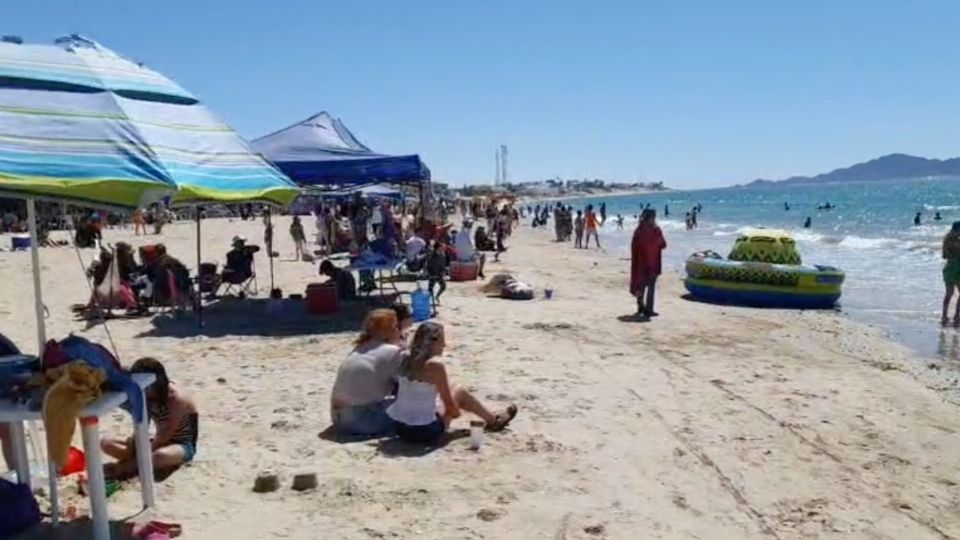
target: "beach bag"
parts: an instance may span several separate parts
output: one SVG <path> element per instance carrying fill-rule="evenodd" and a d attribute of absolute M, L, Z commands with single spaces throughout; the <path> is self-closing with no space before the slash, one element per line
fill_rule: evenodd
<path fill-rule="evenodd" d="M 0 478 L 0 539 L 11 537 L 27 530 L 41 521 L 41 513 L 37 502 L 31 492 L 29 484 L 16 484 Z"/>

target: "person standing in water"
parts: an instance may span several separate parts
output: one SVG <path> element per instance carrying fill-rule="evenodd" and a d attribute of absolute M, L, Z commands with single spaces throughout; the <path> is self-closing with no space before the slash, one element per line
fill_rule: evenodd
<path fill-rule="evenodd" d="M 623 223 L 624 225 L 624 219 L 622 215 L 618 214 L 616 218 L 617 228 L 619 230 L 623 230 L 624 228 Z"/>
<path fill-rule="evenodd" d="M 921 224 L 921 217 L 922 213 L 921 212 L 917 212 L 914 219 L 914 225 L 916 226 L 920 226 Z"/>
<path fill-rule="evenodd" d="M 665 217 L 669 217 L 669 206 L 666 204 L 665 203 L 664 210 L 664 215 Z"/>
<path fill-rule="evenodd" d="M 602 202 L 599 209 L 599 212 L 601 220 L 600 223 L 602 224 L 606 222 L 606 206 L 605 202 Z"/>
<path fill-rule="evenodd" d="M 654 309 L 655 289 L 656 281 L 662 270 L 662 252 L 667 246 L 661 230 L 657 225 L 655 210 L 647 209 L 642 212 L 639 223 L 633 235 L 631 246 L 631 258 L 630 291 L 637 301 L 637 315 L 647 318 L 653 317 L 657 315 Z"/>
<path fill-rule="evenodd" d="M 789 211 L 790 209 L 789 203 L 787 202 L 785 202 L 784 205 L 784 209 L 785 211 Z"/>
<path fill-rule="evenodd" d="M 805 221 L 803 225 L 803 227 L 809 229 L 811 226 L 812 222 L 812 218 L 809 216 L 808 216 Z"/>
<path fill-rule="evenodd" d="M 941 221 L 942 219 L 941 215 L 939 211 L 937 211 L 933 219 L 936 221 Z"/>
<path fill-rule="evenodd" d="M 943 301 L 941 322 L 944 326 L 949 323 L 948 314 L 951 300 L 955 291 L 960 285 L 960 220 L 952 224 L 951 230 L 944 236 L 942 247 L 942 257 L 946 262 L 942 272 L 945 289 Z M 957 302 L 953 319 L 954 325 L 960 325 L 960 301 Z"/>

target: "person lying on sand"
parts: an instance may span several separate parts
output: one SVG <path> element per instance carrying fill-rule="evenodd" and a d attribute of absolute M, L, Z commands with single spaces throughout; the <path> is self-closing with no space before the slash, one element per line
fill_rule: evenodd
<path fill-rule="evenodd" d="M 480 287 L 480 291 L 489 295 L 497 295 L 502 298 L 516 300 L 529 300 L 534 298 L 534 292 L 532 286 L 519 280 L 508 274 L 497 274 L 491 278 L 489 282 Z"/>
<path fill-rule="evenodd" d="M 404 354 L 399 370 L 397 398 L 387 409 L 387 414 L 393 421 L 397 436 L 405 442 L 432 446 L 440 443 L 453 420 L 461 416 L 461 411 L 467 411 L 483 419 L 487 431 L 503 431 L 515 417 L 518 411 L 517 406 L 512 404 L 499 414 L 495 414 L 463 387 L 452 383 L 449 379 L 445 365 L 436 358 L 443 354 L 446 345 L 443 325 L 433 322 L 426 322 L 417 329 L 409 351 Z"/>
<path fill-rule="evenodd" d="M 199 418 L 197 408 L 192 399 L 180 391 L 168 377 L 165 368 L 158 360 L 151 358 L 141 358 L 135 362 L 130 369 L 131 373 L 149 373 L 155 376 L 156 380 L 145 392 L 149 419 L 155 424 L 156 434 L 151 441 L 154 473 L 168 473 L 192 461 L 196 453 L 199 431 Z M 102 451 L 118 461 L 104 467 L 107 478 L 123 479 L 135 476 L 138 472 L 134 438 L 125 439 L 113 438 L 104 438 L 101 442 Z"/>
<path fill-rule="evenodd" d="M 383 435 L 392 433 L 392 422 L 385 412 L 391 403 L 395 379 L 399 368 L 401 348 L 395 344 L 400 339 L 400 330 L 396 313 L 391 309 L 377 309 L 370 312 L 363 323 L 363 327 L 353 350 L 339 366 L 331 394 L 331 417 L 334 429 L 342 435 Z"/>

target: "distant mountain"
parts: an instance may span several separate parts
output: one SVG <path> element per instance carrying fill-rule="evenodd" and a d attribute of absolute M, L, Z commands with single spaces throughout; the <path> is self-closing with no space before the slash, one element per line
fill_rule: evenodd
<path fill-rule="evenodd" d="M 864 182 L 897 179 L 908 179 L 930 177 L 960 176 L 960 158 L 952 158 L 944 160 L 924 158 L 902 154 L 891 154 L 872 160 L 811 177 L 803 176 L 797 176 L 777 181 L 758 179 L 746 185 L 750 186 L 765 185 L 774 183 L 787 184 L 836 183 L 849 182 Z"/>

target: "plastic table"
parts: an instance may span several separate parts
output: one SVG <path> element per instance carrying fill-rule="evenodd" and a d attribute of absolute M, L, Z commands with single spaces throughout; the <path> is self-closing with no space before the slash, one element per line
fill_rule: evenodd
<path fill-rule="evenodd" d="M 99 419 L 127 401 L 126 393 L 119 392 L 108 392 L 82 410 L 79 416 L 84 450 L 86 456 L 91 512 L 94 528 L 94 540 L 109 540 L 110 536 L 102 452 L 100 444 Z M 16 459 L 18 483 L 30 484 L 30 466 L 27 454 L 24 421 L 42 421 L 42 411 L 29 409 L 27 405 L 0 400 L 0 422 L 9 423 L 11 436 Z M 144 409 L 141 423 L 134 423 L 137 460 L 144 510 L 155 507 L 152 457 L 148 413 Z M 52 523 L 57 524 L 59 519 L 59 507 L 57 487 L 58 471 L 51 462 L 49 468 Z M 155 381 L 154 374 L 133 374 L 132 378 L 142 391 Z"/>
<path fill-rule="evenodd" d="M 397 269 L 405 260 L 401 259 L 398 260 L 394 260 L 376 263 L 370 263 L 360 262 L 348 265 L 346 269 L 352 271 L 368 271 L 375 272 L 378 276 L 376 280 L 378 283 L 381 296 L 385 295 L 383 271 L 386 271 L 390 277 L 390 286 L 396 294 L 401 294 L 393 279 L 396 273 Z"/>

